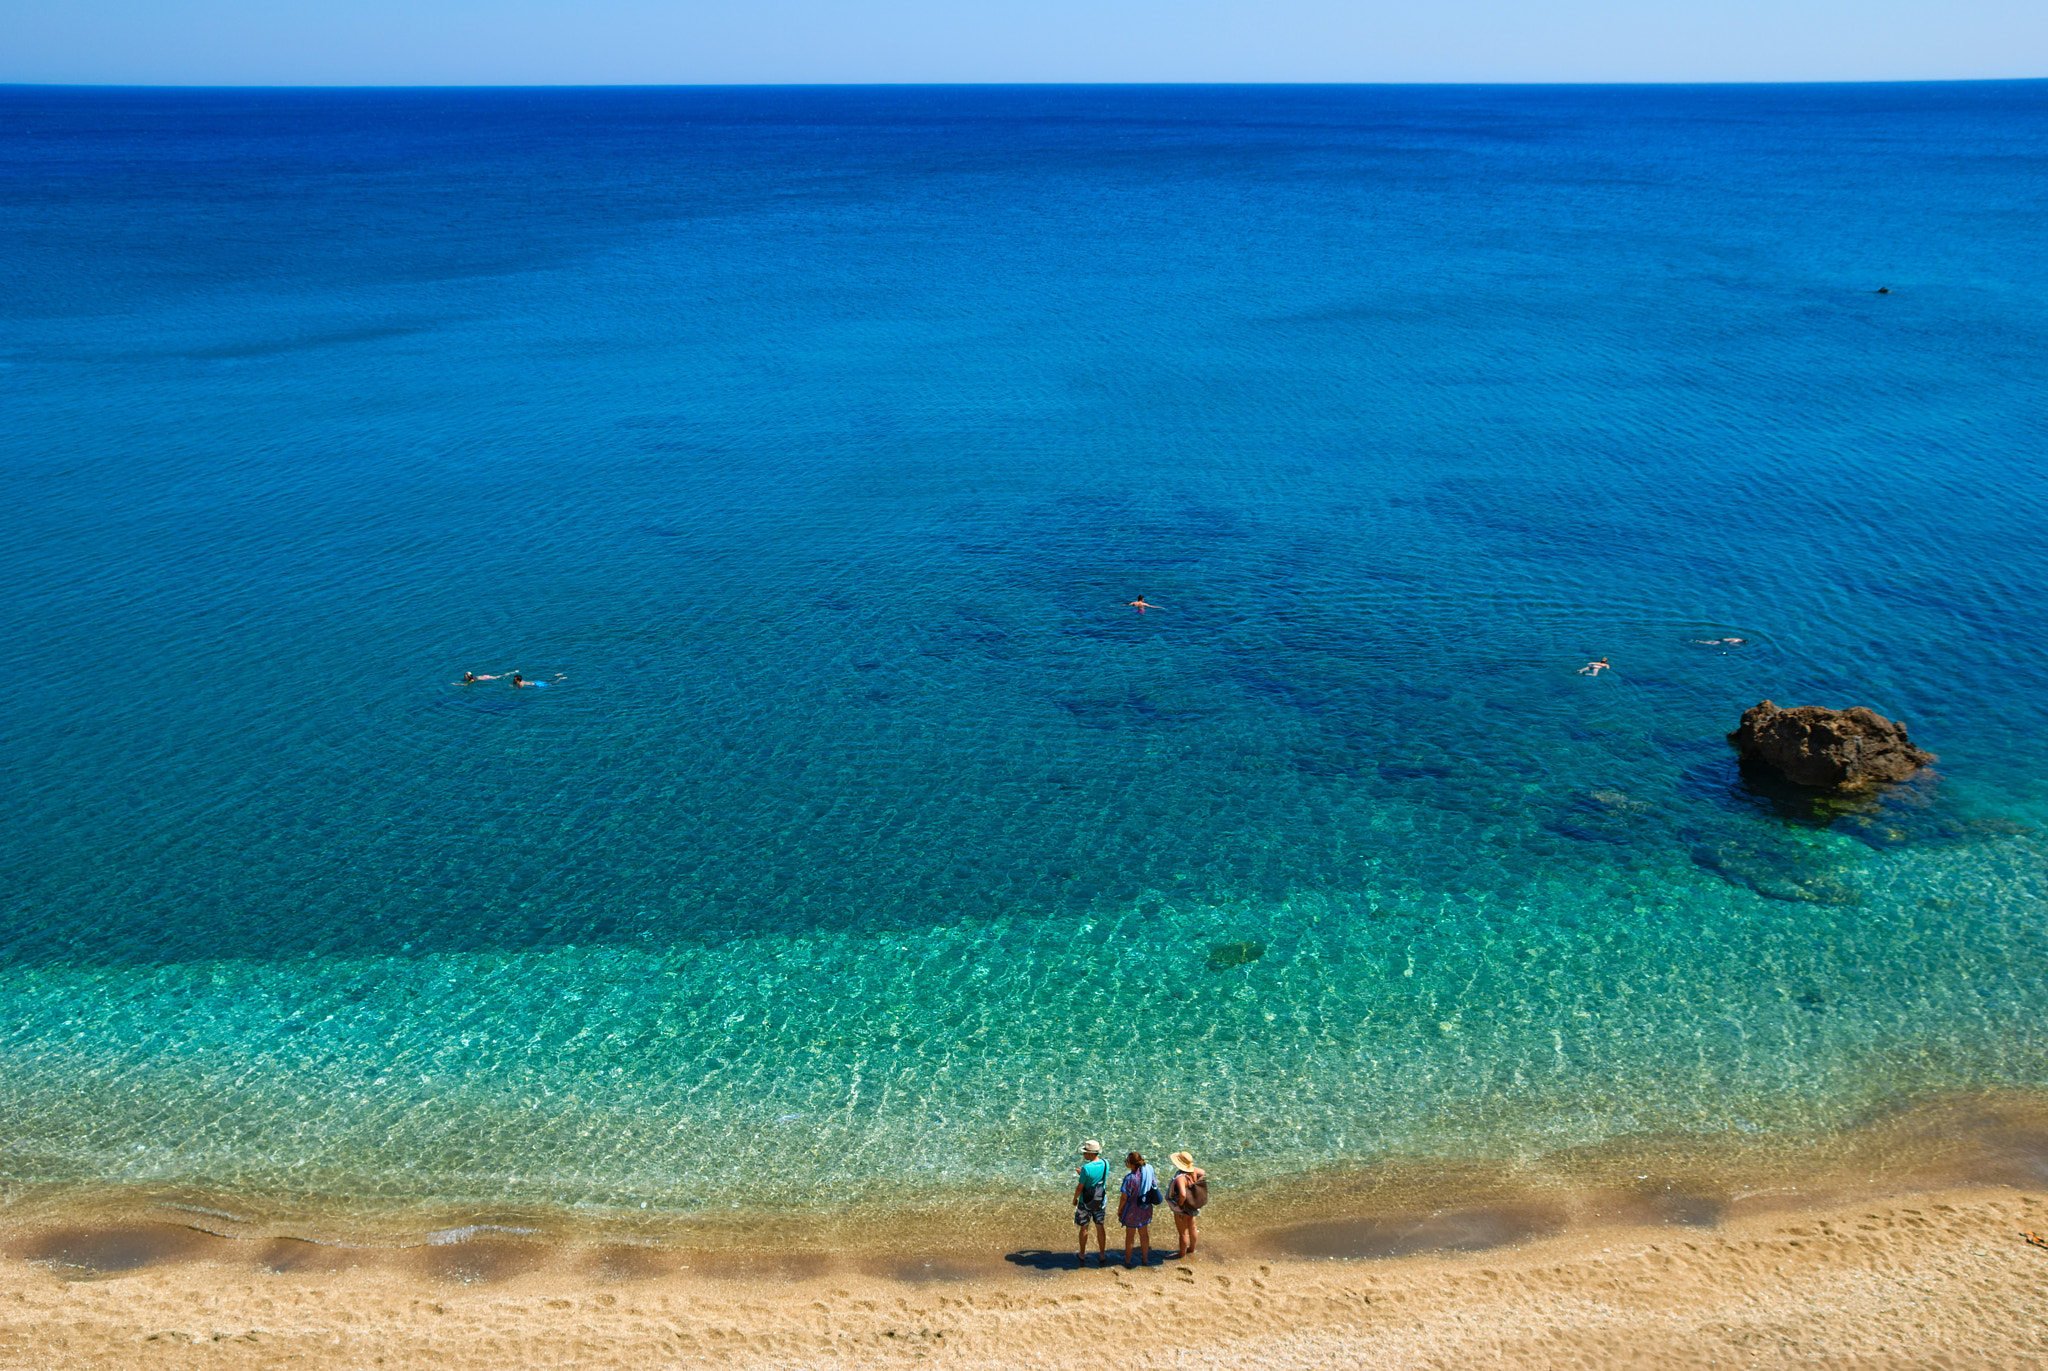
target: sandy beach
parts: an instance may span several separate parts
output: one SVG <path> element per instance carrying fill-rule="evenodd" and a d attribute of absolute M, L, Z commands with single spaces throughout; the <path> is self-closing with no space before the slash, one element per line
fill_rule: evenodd
<path fill-rule="evenodd" d="M 1147 1367 L 1730 1366 L 2037 1366 L 2048 1303 L 2048 1253 L 2021 1236 L 2048 1228 L 2048 1142 L 2035 1102 L 1973 1100 L 1905 1113 L 1811 1152 L 1798 1180 L 1731 1182 L 1730 1166 L 1755 1159 L 1714 1147 L 1608 1148 L 1510 1169 L 1354 1174 L 1212 1200 L 1201 1253 L 1134 1271 L 1073 1267 L 1072 1232 L 1057 1203 L 904 1211 L 890 1224 L 870 1214 L 568 1224 L 532 1214 L 473 1215 L 471 1225 L 344 1240 L 292 1237 L 286 1219 L 238 1219 L 165 1196 L 103 1195 L 94 1206 L 13 1196 L 0 1243 L 0 1367 L 637 1367 L 663 1365 L 1055 1367 L 1105 1358 Z"/>
<path fill-rule="evenodd" d="M 1051 1368 L 1114 1358 L 1145 1367 L 1734 1366 L 2039 1366 L 2041 1320 L 2048 1315 L 2048 1252 L 2026 1246 L 2018 1230 L 2048 1224 L 2043 1196 L 1979 1188 L 1753 1216 L 1713 1230 L 1617 1228 L 1579 1232 L 1491 1251 L 1360 1261 L 1285 1259 L 1257 1239 L 1223 1238 L 1212 1255 L 1141 1271 L 1037 1272 L 963 1260 L 682 1259 L 626 1247 L 545 1254 L 510 1242 L 457 1244 L 347 1267 L 275 1246 L 244 1252 L 165 1229 L 98 1238 L 156 1252 L 156 1265 L 106 1276 L 15 1257 L 0 1267 L 0 1364 L 9 1367 L 641 1367 L 678 1364 L 761 1367 L 896 1365 Z M 41 1252 L 82 1252 L 96 1240 L 78 1232 L 41 1235 Z"/>

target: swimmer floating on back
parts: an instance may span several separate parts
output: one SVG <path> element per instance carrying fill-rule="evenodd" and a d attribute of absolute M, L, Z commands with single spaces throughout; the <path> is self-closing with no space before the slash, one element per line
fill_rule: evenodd
<path fill-rule="evenodd" d="M 1138 599 L 1127 603 L 1142 615 L 1149 609 L 1158 607 L 1147 602 L 1142 595 Z"/>
<path fill-rule="evenodd" d="M 1579 669 L 1577 674 L 1584 674 L 1597 676 L 1601 671 L 1611 669 L 1611 664 L 1605 656 L 1590 662 L 1585 666 Z"/>

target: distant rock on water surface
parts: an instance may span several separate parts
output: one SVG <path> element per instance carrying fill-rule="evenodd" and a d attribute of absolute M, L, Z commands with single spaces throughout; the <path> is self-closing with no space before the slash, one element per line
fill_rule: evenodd
<path fill-rule="evenodd" d="M 1853 790 L 1906 779 L 1938 757 L 1911 745 L 1904 724 L 1890 720 L 1865 707 L 1836 710 L 1810 705 L 1783 710 L 1767 699 L 1745 712 L 1737 729 L 1727 739 L 1745 758 L 1766 762 L 1796 784 L 1841 790 Z"/>

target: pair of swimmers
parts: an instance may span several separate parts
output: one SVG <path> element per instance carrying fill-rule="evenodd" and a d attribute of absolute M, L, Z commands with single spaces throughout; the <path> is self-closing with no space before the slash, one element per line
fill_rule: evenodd
<path fill-rule="evenodd" d="M 545 688 L 549 682 L 526 678 L 518 671 L 511 672 L 508 677 L 504 674 L 479 674 L 466 670 L 458 683 L 466 685 L 504 679 L 509 679 L 511 685 L 516 689 L 528 687 Z M 554 679 L 560 681 L 566 678 L 559 672 Z"/>
<path fill-rule="evenodd" d="M 1747 639 L 1731 636 L 1714 639 L 1699 639 L 1689 640 L 1696 644 L 1708 646 L 1740 646 L 1745 644 Z M 1604 657 L 1588 662 L 1577 673 L 1596 676 L 1603 671 L 1612 669 L 1608 658 Z"/>

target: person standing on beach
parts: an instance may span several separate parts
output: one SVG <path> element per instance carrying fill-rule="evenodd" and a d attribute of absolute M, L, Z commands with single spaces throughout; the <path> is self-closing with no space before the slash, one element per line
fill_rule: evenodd
<path fill-rule="evenodd" d="M 1094 1140 L 1087 1140 L 1082 1146 L 1083 1162 L 1077 1169 L 1077 1180 L 1074 1191 L 1074 1219 L 1079 1235 L 1077 1265 L 1084 1266 L 1089 1223 L 1093 1223 L 1098 1249 L 1098 1267 L 1106 1266 L 1106 1217 L 1107 1161 L 1100 1157 L 1101 1144 Z"/>
<path fill-rule="evenodd" d="M 1124 1259 L 1126 1268 L 1131 1267 L 1131 1251 L 1134 1238 L 1139 1242 L 1143 1264 L 1149 1266 L 1149 1227 L 1153 1207 L 1159 1200 L 1154 1170 L 1140 1153 L 1132 1151 L 1125 1158 L 1129 1174 L 1122 1180 L 1119 1219 L 1125 1230 Z"/>
<path fill-rule="evenodd" d="M 1185 1258 L 1193 1254 L 1198 1243 L 1197 1217 L 1207 1198 L 1206 1172 L 1196 1166 L 1190 1153 L 1180 1150 L 1169 1157 L 1176 1169 L 1166 1193 L 1166 1202 L 1174 1218 L 1179 1240 L 1178 1257 Z"/>

